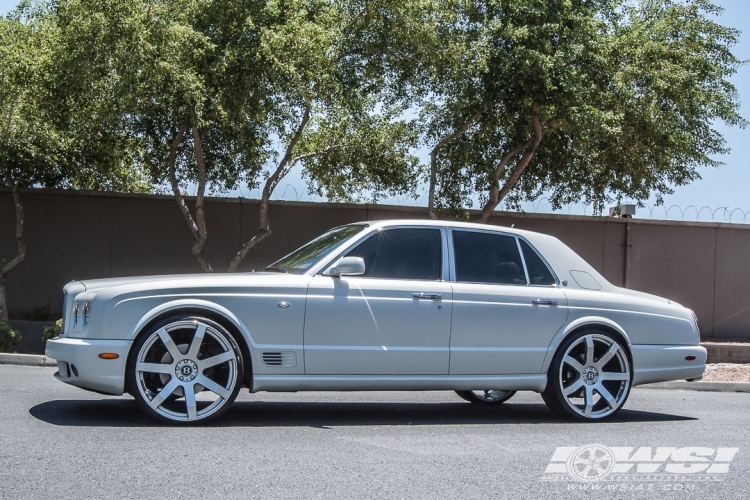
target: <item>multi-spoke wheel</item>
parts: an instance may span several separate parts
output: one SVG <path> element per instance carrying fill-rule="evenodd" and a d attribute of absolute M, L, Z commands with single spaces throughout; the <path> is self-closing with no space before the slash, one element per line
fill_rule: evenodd
<path fill-rule="evenodd" d="M 243 360 L 240 350 L 232 336 L 220 325 L 204 318 L 187 317 L 168 321 L 155 327 L 138 338 L 135 342 L 128 361 L 128 377 L 131 394 L 146 412 L 163 421 L 184 423 L 201 422 L 218 417 L 232 404 L 240 389 L 243 371 Z"/>
<path fill-rule="evenodd" d="M 620 410 L 628 397 L 631 385 L 631 370 L 628 355 L 624 348 L 616 338 L 608 333 L 596 330 L 587 330 L 579 333 L 566 340 L 559 349 L 550 367 L 547 386 L 542 396 L 548 407 L 555 413 L 581 420 L 598 420 L 610 417 Z"/>
<path fill-rule="evenodd" d="M 474 404 L 495 404 L 495 405 L 503 403 L 515 395 L 516 391 L 490 390 L 485 390 L 481 391 L 455 391 L 459 397 Z"/>

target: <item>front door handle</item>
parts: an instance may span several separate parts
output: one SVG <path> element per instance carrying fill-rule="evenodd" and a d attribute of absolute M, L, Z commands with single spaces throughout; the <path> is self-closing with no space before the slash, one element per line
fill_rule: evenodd
<path fill-rule="evenodd" d="M 418 299 L 441 300 L 442 298 L 442 293 L 417 292 L 413 292 L 413 297 Z"/>
<path fill-rule="evenodd" d="M 536 299 L 532 300 L 532 303 L 538 305 L 550 305 L 550 306 L 554 305 L 558 305 L 558 301 L 553 299 Z"/>

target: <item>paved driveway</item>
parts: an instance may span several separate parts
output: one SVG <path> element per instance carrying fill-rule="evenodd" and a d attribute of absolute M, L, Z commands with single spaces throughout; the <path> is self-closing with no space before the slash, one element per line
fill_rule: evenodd
<path fill-rule="evenodd" d="M 493 498 L 674 498 L 688 494 L 694 498 L 738 498 L 750 496 L 750 394 L 636 389 L 615 422 L 588 424 L 567 423 L 552 417 L 537 394 L 521 393 L 500 408 L 477 408 L 449 392 L 367 393 L 242 393 L 232 409 L 214 426 L 189 428 L 166 427 L 148 420 L 129 397 L 103 397 L 56 382 L 49 368 L 0 366 L 0 498 Z M 592 449 L 572 454 L 574 448 L 592 443 L 604 445 L 604 453 L 617 453 L 616 464 L 631 470 L 619 475 L 611 471 L 599 481 L 573 482 L 566 472 L 568 461 L 600 460 L 597 467 L 609 467 Z M 665 474 L 667 464 L 685 469 L 717 464 L 728 473 Z M 638 469 L 656 464 L 660 474 L 637 474 Z M 725 450 L 723 463 L 715 454 L 718 448 L 740 448 L 736 454 Z M 672 448 L 699 447 L 669 456 Z"/>

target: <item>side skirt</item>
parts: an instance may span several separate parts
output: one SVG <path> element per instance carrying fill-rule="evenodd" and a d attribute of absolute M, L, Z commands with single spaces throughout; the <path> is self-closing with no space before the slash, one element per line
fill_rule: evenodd
<path fill-rule="evenodd" d="M 409 391 L 432 390 L 509 390 L 542 392 L 545 388 L 547 380 L 546 374 L 525 374 L 521 375 L 489 376 L 378 376 L 353 375 L 343 376 L 330 375 L 326 376 L 316 375 L 254 375 L 250 392 L 269 391 L 281 392 L 288 391 Z"/>

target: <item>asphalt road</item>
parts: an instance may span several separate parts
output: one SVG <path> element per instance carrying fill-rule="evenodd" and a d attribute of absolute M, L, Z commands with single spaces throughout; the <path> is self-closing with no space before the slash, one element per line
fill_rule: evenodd
<path fill-rule="evenodd" d="M 616 421 L 592 424 L 567 423 L 552 417 L 537 394 L 521 393 L 500 408 L 476 408 L 449 392 L 249 394 L 244 390 L 231 410 L 216 425 L 177 429 L 155 423 L 142 414 L 130 397 L 105 397 L 68 386 L 53 379 L 54 369 L 0 365 L 0 498 L 410 498 L 748 498 L 750 489 L 750 394 L 635 389 Z M 545 471 L 557 447 L 576 447 L 596 442 L 611 447 L 729 447 L 740 448 L 725 474 L 684 474 L 678 482 L 667 476 L 627 476 L 622 483 L 554 481 Z"/>

